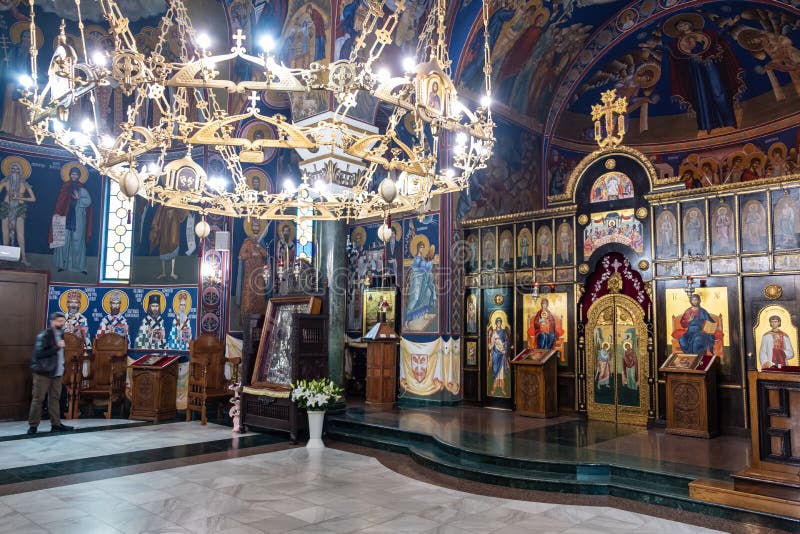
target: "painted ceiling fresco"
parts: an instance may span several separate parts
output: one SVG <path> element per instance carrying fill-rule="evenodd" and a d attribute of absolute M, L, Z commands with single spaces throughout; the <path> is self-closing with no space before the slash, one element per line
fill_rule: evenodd
<path fill-rule="evenodd" d="M 526 2 L 496 2 L 490 7 L 489 38 L 493 47 L 492 64 L 494 95 L 498 111 L 559 140 L 592 144 L 590 111 L 602 91 L 614 88 L 630 99 L 629 144 L 689 140 L 709 135 L 719 135 L 772 122 L 796 113 L 800 100 L 800 24 L 796 2 L 678 2 L 674 0 L 641 0 L 633 2 L 563 0 L 554 2 L 537 0 Z M 457 62 L 459 85 L 468 95 L 480 95 L 482 84 L 482 24 L 478 20 L 471 33 L 454 30 L 450 51 L 465 50 Z M 459 7 L 455 19 L 481 15 L 473 0 Z"/>

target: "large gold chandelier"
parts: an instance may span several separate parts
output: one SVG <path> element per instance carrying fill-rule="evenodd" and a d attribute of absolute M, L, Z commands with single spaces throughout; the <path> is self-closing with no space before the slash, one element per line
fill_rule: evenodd
<path fill-rule="evenodd" d="M 72 153 L 80 161 L 117 181 L 128 196 L 139 194 L 154 202 L 209 214 L 267 219 L 307 218 L 312 219 L 358 219 L 424 209 L 434 196 L 466 188 L 471 174 L 485 166 L 494 142 L 490 101 L 491 93 L 488 36 L 488 0 L 483 5 L 485 78 L 485 96 L 474 111 L 458 100 L 446 47 L 445 0 L 436 0 L 423 29 L 415 57 L 404 60 L 404 74 L 392 75 L 380 61 L 385 47 L 390 44 L 405 3 L 398 0 L 394 13 L 384 9 L 384 0 L 367 0 L 368 11 L 349 58 L 329 63 L 318 62 L 296 69 L 278 63 L 267 41 L 260 53 L 247 52 L 245 34 L 237 30 L 231 52 L 214 55 L 202 35 L 195 32 L 183 0 L 172 0 L 160 23 L 157 43 L 149 55 L 138 50 L 129 23 L 115 0 L 97 0 L 107 21 L 114 48 L 108 52 L 87 51 L 79 0 L 75 0 L 84 57 L 68 45 L 63 26 L 43 87 L 38 72 L 34 0 L 30 0 L 32 76 L 25 80 L 22 102 L 30 111 L 30 125 L 39 144 L 47 138 Z M 302 166 L 300 182 L 272 192 L 250 188 L 241 163 L 259 164 L 267 148 L 295 150 L 325 164 Z M 282 115 L 263 115 L 256 103 L 265 90 L 301 94 L 319 90 L 333 96 L 333 109 L 314 118 L 292 122 Z M 132 99 L 124 122 L 113 129 L 98 122 L 96 91 L 108 86 Z M 369 127 L 351 117 L 359 92 L 365 92 L 390 110 L 385 128 Z M 210 146 L 222 156 L 233 183 L 216 183 L 192 157 L 192 147 Z M 219 93 L 247 95 L 251 103 L 244 113 L 224 110 Z M 277 136 L 254 140 L 243 137 L 241 125 L 255 121 L 271 127 Z M 222 77 L 220 72 L 234 72 L 233 62 L 247 62 L 255 74 L 249 79 L 236 81 Z M 180 35 L 179 61 L 167 61 L 164 48 L 169 33 Z M 87 109 L 87 99 L 93 116 L 79 116 L 78 109 Z"/>

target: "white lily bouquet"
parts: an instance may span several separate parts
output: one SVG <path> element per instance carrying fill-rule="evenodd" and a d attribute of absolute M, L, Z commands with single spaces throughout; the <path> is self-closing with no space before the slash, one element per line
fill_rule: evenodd
<path fill-rule="evenodd" d="M 292 385 L 291 399 L 297 404 L 299 408 L 309 411 L 324 411 L 328 409 L 329 404 L 341 398 L 343 389 L 328 378 L 320 378 L 312 380 L 301 380 Z"/>

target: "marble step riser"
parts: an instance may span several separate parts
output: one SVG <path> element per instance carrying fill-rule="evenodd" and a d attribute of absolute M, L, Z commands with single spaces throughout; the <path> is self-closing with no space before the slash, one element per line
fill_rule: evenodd
<path fill-rule="evenodd" d="M 653 473 L 646 471 L 615 466 L 578 464 L 555 461 L 547 461 L 505 458 L 461 449 L 428 435 L 381 427 L 379 435 L 373 426 L 347 422 L 331 421 L 328 426 L 328 431 L 331 435 L 346 434 L 368 437 L 382 443 L 392 440 L 398 441 L 433 445 L 437 449 L 460 459 L 461 461 L 521 470 L 546 474 L 560 474 L 571 475 L 580 480 L 597 480 L 615 478 L 643 484 L 653 484 L 673 492 L 688 495 L 688 484 L 695 478 L 670 474 Z"/>

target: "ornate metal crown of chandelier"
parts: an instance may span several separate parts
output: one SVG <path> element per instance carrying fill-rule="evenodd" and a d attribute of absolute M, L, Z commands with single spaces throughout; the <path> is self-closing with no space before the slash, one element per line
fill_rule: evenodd
<path fill-rule="evenodd" d="M 138 194 L 158 203 L 205 213 L 268 219 L 308 218 L 313 219 L 357 219 L 423 209 L 433 196 L 466 188 L 471 174 L 484 167 L 493 147 L 487 0 L 483 3 L 485 96 L 473 112 L 458 100 L 445 43 L 445 2 L 436 0 L 420 36 L 416 57 L 404 60 L 404 74 L 395 77 L 379 62 L 383 51 L 390 42 L 406 3 L 398 0 L 394 12 L 385 11 L 383 0 L 367 0 L 367 14 L 349 57 L 329 64 L 316 62 L 302 68 L 291 68 L 277 62 L 269 39 L 262 43 L 263 52 L 253 56 L 243 45 L 247 37 L 237 30 L 230 53 L 213 55 L 205 38 L 195 32 L 183 0 L 172 0 L 160 24 L 155 48 L 148 55 L 139 50 L 128 23 L 115 0 L 98 0 L 107 21 L 114 48 L 108 52 L 87 50 L 79 0 L 75 0 L 84 57 L 67 44 L 63 23 L 44 87 L 38 81 L 34 0 L 30 0 L 32 77 L 25 80 L 22 102 L 30 111 L 30 125 L 39 143 L 48 138 L 73 154 L 79 161 L 118 181 L 127 196 Z M 261 163 L 264 149 L 298 150 L 302 158 L 300 183 L 272 192 L 249 187 L 242 163 Z M 265 90 L 301 94 L 319 90 L 333 96 L 334 109 L 294 123 L 279 114 L 262 114 L 257 103 Z M 98 121 L 96 90 L 105 87 L 119 90 L 133 101 L 117 133 Z M 232 177 L 232 184 L 212 180 L 192 158 L 192 147 L 209 146 L 220 153 Z M 382 129 L 351 117 L 360 91 L 368 93 L 387 111 L 388 122 Z M 247 95 L 251 103 L 243 114 L 223 109 L 219 93 Z M 278 133 L 273 138 L 247 139 L 241 126 L 256 121 Z M 248 63 L 255 75 L 241 82 L 223 78 L 220 72 L 233 72 L 236 61 Z M 163 52 L 170 32 L 177 32 L 180 48 L 177 62 L 167 61 Z M 89 99 L 93 116 L 79 116 L 77 109 Z"/>

